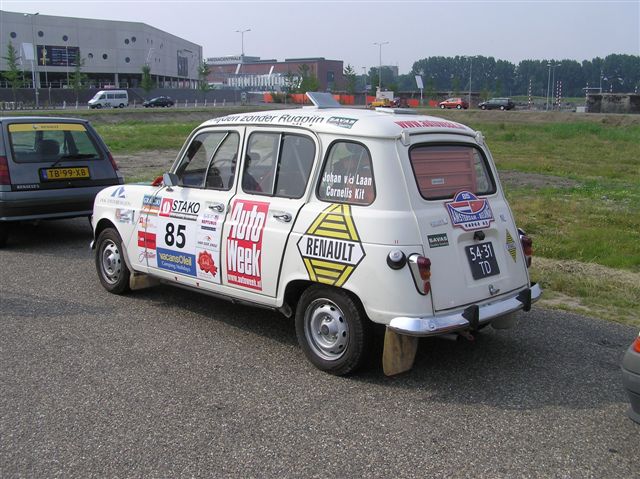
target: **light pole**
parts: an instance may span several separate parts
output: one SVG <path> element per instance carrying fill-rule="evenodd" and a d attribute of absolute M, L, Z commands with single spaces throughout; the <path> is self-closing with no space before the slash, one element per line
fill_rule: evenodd
<path fill-rule="evenodd" d="M 551 64 L 552 74 L 552 86 L 553 90 L 551 92 L 551 100 L 552 110 L 556 109 L 555 108 L 555 99 L 554 95 L 555 85 L 555 68 L 561 65 L 557 64 L 553 63 L 555 64 Z"/>
<path fill-rule="evenodd" d="M 548 72 L 548 82 L 546 95 L 545 110 L 547 110 L 548 112 L 549 106 L 549 100 L 550 84 L 551 72 L 551 68 L 552 64 L 549 62 L 548 64 L 547 62 Z"/>
<path fill-rule="evenodd" d="M 381 70 L 382 62 L 381 58 L 382 46 L 390 43 L 387 41 L 385 42 L 376 42 L 372 43 L 379 46 L 379 83 L 378 88 L 381 93 L 382 89 L 382 81 L 381 76 L 382 78 Z"/>
<path fill-rule="evenodd" d="M 364 66 L 362 66 L 363 72 L 363 80 L 364 86 L 363 84 L 364 98 L 364 103 L 366 107 L 367 101 L 367 78 L 366 67 Z"/>
<path fill-rule="evenodd" d="M 32 79 L 35 95 L 35 104 L 36 108 L 39 108 L 39 91 L 38 93 L 39 76 L 37 72 L 37 48 L 35 39 L 34 20 L 35 16 L 39 15 L 39 11 L 33 14 L 28 14 L 26 12 L 23 16 L 31 18 L 32 33 L 33 49 L 32 72 Z"/>
<path fill-rule="evenodd" d="M 234 31 L 241 34 L 241 57 L 243 61 L 244 59 L 244 33 L 247 32 L 251 31 L 251 29 L 246 29 L 242 30 L 238 30 Z"/>
<path fill-rule="evenodd" d="M 469 110 L 471 107 L 471 93 L 472 73 L 472 57 L 469 57 L 470 64 L 469 83 L 468 105 Z"/>

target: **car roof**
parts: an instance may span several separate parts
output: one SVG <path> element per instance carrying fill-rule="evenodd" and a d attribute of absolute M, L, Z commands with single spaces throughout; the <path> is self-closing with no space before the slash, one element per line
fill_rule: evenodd
<path fill-rule="evenodd" d="M 211 119 L 201 124 L 200 127 L 225 125 L 246 126 L 293 126 L 320 133 L 338 134 L 342 135 L 368 137 L 399 138 L 406 130 L 409 134 L 432 133 L 451 133 L 475 136 L 476 132 L 463 124 L 437 117 L 417 114 L 414 110 L 387 108 L 365 109 L 341 108 L 304 107 L 295 109 L 285 109 L 235 114 Z"/>

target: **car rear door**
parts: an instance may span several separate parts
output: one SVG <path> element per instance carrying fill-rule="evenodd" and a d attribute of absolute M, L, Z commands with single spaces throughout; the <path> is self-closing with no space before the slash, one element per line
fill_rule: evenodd
<path fill-rule="evenodd" d="M 497 179 L 485 151 L 475 143 L 455 141 L 425 142 L 415 141 L 409 151 L 411 181 L 415 182 L 419 194 L 412 198 L 413 206 L 424 243 L 425 256 L 431 260 L 431 286 L 433 306 L 436 312 L 459 307 L 496 297 L 525 286 L 528 282 L 528 276 L 517 231 L 509 208 L 497 183 Z"/>

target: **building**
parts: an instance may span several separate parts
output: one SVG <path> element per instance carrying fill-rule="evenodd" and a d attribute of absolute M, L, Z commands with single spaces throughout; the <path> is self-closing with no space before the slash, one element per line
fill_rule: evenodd
<path fill-rule="evenodd" d="M 38 88 L 64 88 L 68 83 L 69 77 L 76 67 L 76 58 L 84 62 L 81 68 L 82 73 L 88 76 L 90 85 L 98 88 L 107 87 L 134 88 L 140 85 L 143 65 L 148 64 L 154 86 L 161 88 L 197 88 L 199 67 L 202 63 L 203 55 L 201 46 L 143 23 L 133 22 L 86 19 L 0 11 L 0 57 L 6 57 L 9 41 L 13 44 L 20 58 L 19 63 L 32 89 L 34 80 Z M 0 71 L 8 70 L 7 60 L 0 58 Z M 37 52 L 34 60 L 34 43 Z"/>
<path fill-rule="evenodd" d="M 209 66 L 209 83 L 224 88 L 234 88 L 247 89 L 255 91 L 280 91 L 291 87 L 290 83 L 298 81 L 303 70 L 316 77 L 318 81 L 320 91 L 332 91 L 344 89 L 343 60 L 328 60 L 324 58 L 298 58 L 286 59 L 280 62 L 274 59 L 262 60 L 258 57 L 252 57 L 241 55 L 209 58 L 206 61 Z"/>

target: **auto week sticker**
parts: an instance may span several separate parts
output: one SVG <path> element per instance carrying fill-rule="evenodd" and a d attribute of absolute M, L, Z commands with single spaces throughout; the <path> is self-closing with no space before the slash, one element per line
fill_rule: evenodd
<path fill-rule="evenodd" d="M 456 194 L 452 201 L 444 203 L 446 208 L 452 221 L 453 226 L 460 227 L 466 231 L 470 231 L 487 228 L 494 219 L 493 214 L 488 201 L 486 198 L 479 198 L 469 191 L 461 191 Z"/>
<path fill-rule="evenodd" d="M 301 256 L 309 276 L 310 280 L 335 286 L 340 287 L 345 283 L 366 254 L 362 246 L 351 212 L 351 206 L 346 204 L 329 206 L 316 218 L 297 244 Z"/>

